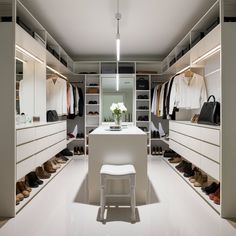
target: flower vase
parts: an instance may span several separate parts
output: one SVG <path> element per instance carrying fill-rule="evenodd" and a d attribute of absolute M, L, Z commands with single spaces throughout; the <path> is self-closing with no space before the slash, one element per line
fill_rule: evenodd
<path fill-rule="evenodd" d="M 121 115 L 116 115 L 115 113 L 114 117 L 114 121 L 116 126 L 121 126 Z"/>

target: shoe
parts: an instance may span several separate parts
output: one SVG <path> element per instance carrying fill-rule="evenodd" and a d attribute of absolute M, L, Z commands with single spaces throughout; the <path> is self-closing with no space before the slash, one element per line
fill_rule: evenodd
<path fill-rule="evenodd" d="M 36 188 L 38 187 L 40 182 L 36 181 L 39 180 L 36 175 L 35 172 L 31 171 L 33 172 L 31 172 L 26 175 L 26 179 L 28 184 L 31 188 Z"/>
<path fill-rule="evenodd" d="M 156 147 L 155 150 L 155 155 L 159 155 L 159 147 Z"/>
<path fill-rule="evenodd" d="M 218 186 L 219 185 L 215 182 L 212 182 L 209 186 L 203 187 L 200 189 L 208 195 L 211 193 L 213 193 L 217 190 Z"/>
<path fill-rule="evenodd" d="M 79 150 L 80 150 L 80 155 L 84 155 L 84 148 L 81 146 Z"/>
<path fill-rule="evenodd" d="M 174 167 L 178 170 L 179 168 L 183 168 L 181 167 L 187 163 L 185 160 L 181 160 L 183 161 L 178 165 Z"/>
<path fill-rule="evenodd" d="M 78 155 L 78 150 L 76 145 L 74 148 L 74 155 Z"/>
<path fill-rule="evenodd" d="M 220 185 L 219 183 L 217 190 L 213 193 L 209 194 L 209 198 L 212 200 L 214 200 L 215 195 L 217 198 L 217 195 L 219 199 L 220 197 Z"/>
<path fill-rule="evenodd" d="M 70 151 L 69 150 L 67 147 L 66 149 L 62 150 L 61 153 L 63 156 L 73 156 L 73 153 Z"/>
<path fill-rule="evenodd" d="M 52 163 L 49 161 L 48 161 L 43 164 L 44 168 L 45 171 L 49 173 L 55 173 L 56 171 L 56 169 L 54 169 Z"/>
<path fill-rule="evenodd" d="M 156 151 L 155 152 L 155 147 L 152 147 L 152 151 L 151 154 L 154 155 L 155 155 Z"/>
<path fill-rule="evenodd" d="M 57 155 L 56 153 L 56 158 L 59 158 L 65 161 L 68 161 L 69 159 L 65 157 L 65 156 L 60 153 L 58 153 Z"/>
<path fill-rule="evenodd" d="M 188 162 L 185 162 L 182 166 L 178 168 L 178 171 L 182 173 L 188 168 L 192 167 L 192 164 Z"/>
<path fill-rule="evenodd" d="M 22 181 L 20 181 L 16 183 L 16 188 L 23 194 L 24 198 L 25 198 L 29 197 L 30 193 L 26 190 L 25 186 Z"/>
<path fill-rule="evenodd" d="M 37 167 L 35 171 L 37 176 L 39 177 L 37 178 L 44 179 L 49 179 L 51 176 L 51 174 L 47 172 L 41 167 Z"/>
<path fill-rule="evenodd" d="M 163 156 L 166 157 L 174 157 L 178 156 L 178 154 L 172 150 L 171 149 L 169 150 L 165 150 Z"/>
<path fill-rule="evenodd" d="M 23 184 L 25 188 L 28 192 L 31 192 L 32 191 L 31 187 L 28 186 L 27 181 L 22 181 Z"/>
<path fill-rule="evenodd" d="M 163 152 L 162 147 L 159 147 L 159 155 L 163 155 Z"/>
<path fill-rule="evenodd" d="M 173 164 L 178 163 L 179 163 L 183 160 L 182 159 L 181 157 L 175 157 L 170 159 L 169 158 L 169 162 Z"/>
<path fill-rule="evenodd" d="M 208 179 L 207 175 L 200 174 L 199 176 L 194 183 L 194 187 L 201 187 L 205 184 L 206 184 Z"/>
<path fill-rule="evenodd" d="M 56 170 L 60 168 L 61 168 L 61 164 L 57 163 L 58 162 L 54 159 L 49 160 L 51 161 L 53 169 L 57 169 Z"/>
<path fill-rule="evenodd" d="M 213 200 L 215 204 L 220 205 L 220 186 L 216 191 L 214 195 L 214 196 Z"/>
<path fill-rule="evenodd" d="M 60 157 L 57 157 L 55 156 L 54 160 L 59 164 L 65 164 L 67 162 Z"/>
<path fill-rule="evenodd" d="M 188 178 L 192 176 L 194 176 L 194 170 L 192 168 L 192 164 L 188 165 L 184 168 L 184 177 Z"/>
<path fill-rule="evenodd" d="M 24 196 L 18 188 L 16 183 L 16 204 L 18 205 L 20 201 L 22 201 L 24 198 Z"/>
<path fill-rule="evenodd" d="M 201 175 L 201 172 L 199 170 L 195 170 L 194 175 L 195 176 L 190 177 L 189 180 L 192 184 L 193 183 L 198 179 L 199 175 Z"/>

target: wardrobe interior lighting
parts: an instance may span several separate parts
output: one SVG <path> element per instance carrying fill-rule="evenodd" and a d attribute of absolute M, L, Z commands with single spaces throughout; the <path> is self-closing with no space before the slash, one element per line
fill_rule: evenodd
<path fill-rule="evenodd" d="M 45 63 L 43 61 L 32 54 L 23 48 L 17 45 L 16 46 L 16 50 L 22 53 L 23 53 L 28 56 L 32 58 L 42 64 Z"/>
<path fill-rule="evenodd" d="M 117 14 L 116 12 L 115 17 L 117 21 L 117 25 L 116 40 L 116 47 L 117 61 L 120 61 L 120 37 L 119 26 L 119 22 L 121 18 L 121 14 L 119 12 L 119 0 L 117 0 Z"/>
<path fill-rule="evenodd" d="M 204 60 L 220 51 L 221 49 L 221 45 L 218 45 L 218 46 L 212 49 L 197 59 L 193 61 L 193 64 L 196 64 L 200 61 Z"/>
<path fill-rule="evenodd" d="M 116 91 L 119 91 L 119 74 L 116 74 Z"/>
<path fill-rule="evenodd" d="M 23 63 L 24 63 L 28 62 L 24 60 L 17 57 L 15 57 L 15 59 Z"/>
<path fill-rule="evenodd" d="M 117 61 L 120 61 L 120 39 L 118 35 L 117 36 L 116 41 L 116 45 L 117 57 Z"/>
<path fill-rule="evenodd" d="M 47 65 L 46 67 L 50 70 L 63 78 L 67 80 L 67 77 L 63 75 L 54 69 Z"/>
<path fill-rule="evenodd" d="M 188 66 L 184 68 L 176 73 L 176 74 L 180 74 L 189 69 L 190 69 L 190 66 Z"/>

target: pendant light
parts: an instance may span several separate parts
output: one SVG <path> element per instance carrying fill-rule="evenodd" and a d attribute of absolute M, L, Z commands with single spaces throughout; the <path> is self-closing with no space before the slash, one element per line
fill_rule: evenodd
<path fill-rule="evenodd" d="M 117 25 L 116 40 L 116 47 L 117 61 L 120 61 L 120 37 L 119 26 L 119 22 L 121 18 L 121 14 L 119 12 L 119 0 L 117 0 L 117 12 L 115 16 L 115 17 L 117 21 Z"/>

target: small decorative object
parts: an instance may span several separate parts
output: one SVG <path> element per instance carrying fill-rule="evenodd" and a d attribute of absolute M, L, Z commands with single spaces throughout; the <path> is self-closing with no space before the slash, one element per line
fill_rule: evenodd
<path fill-rule="evenodd" d="M 117 126 L 121 126 L 122 113 L 124 113 L 128 110 L 127 109 L 124 105 L 123 103 L 112 103 L 112 104 L 110 108 L 111 112 L 112 111 L 114 117 L 115 125 Z"/>

